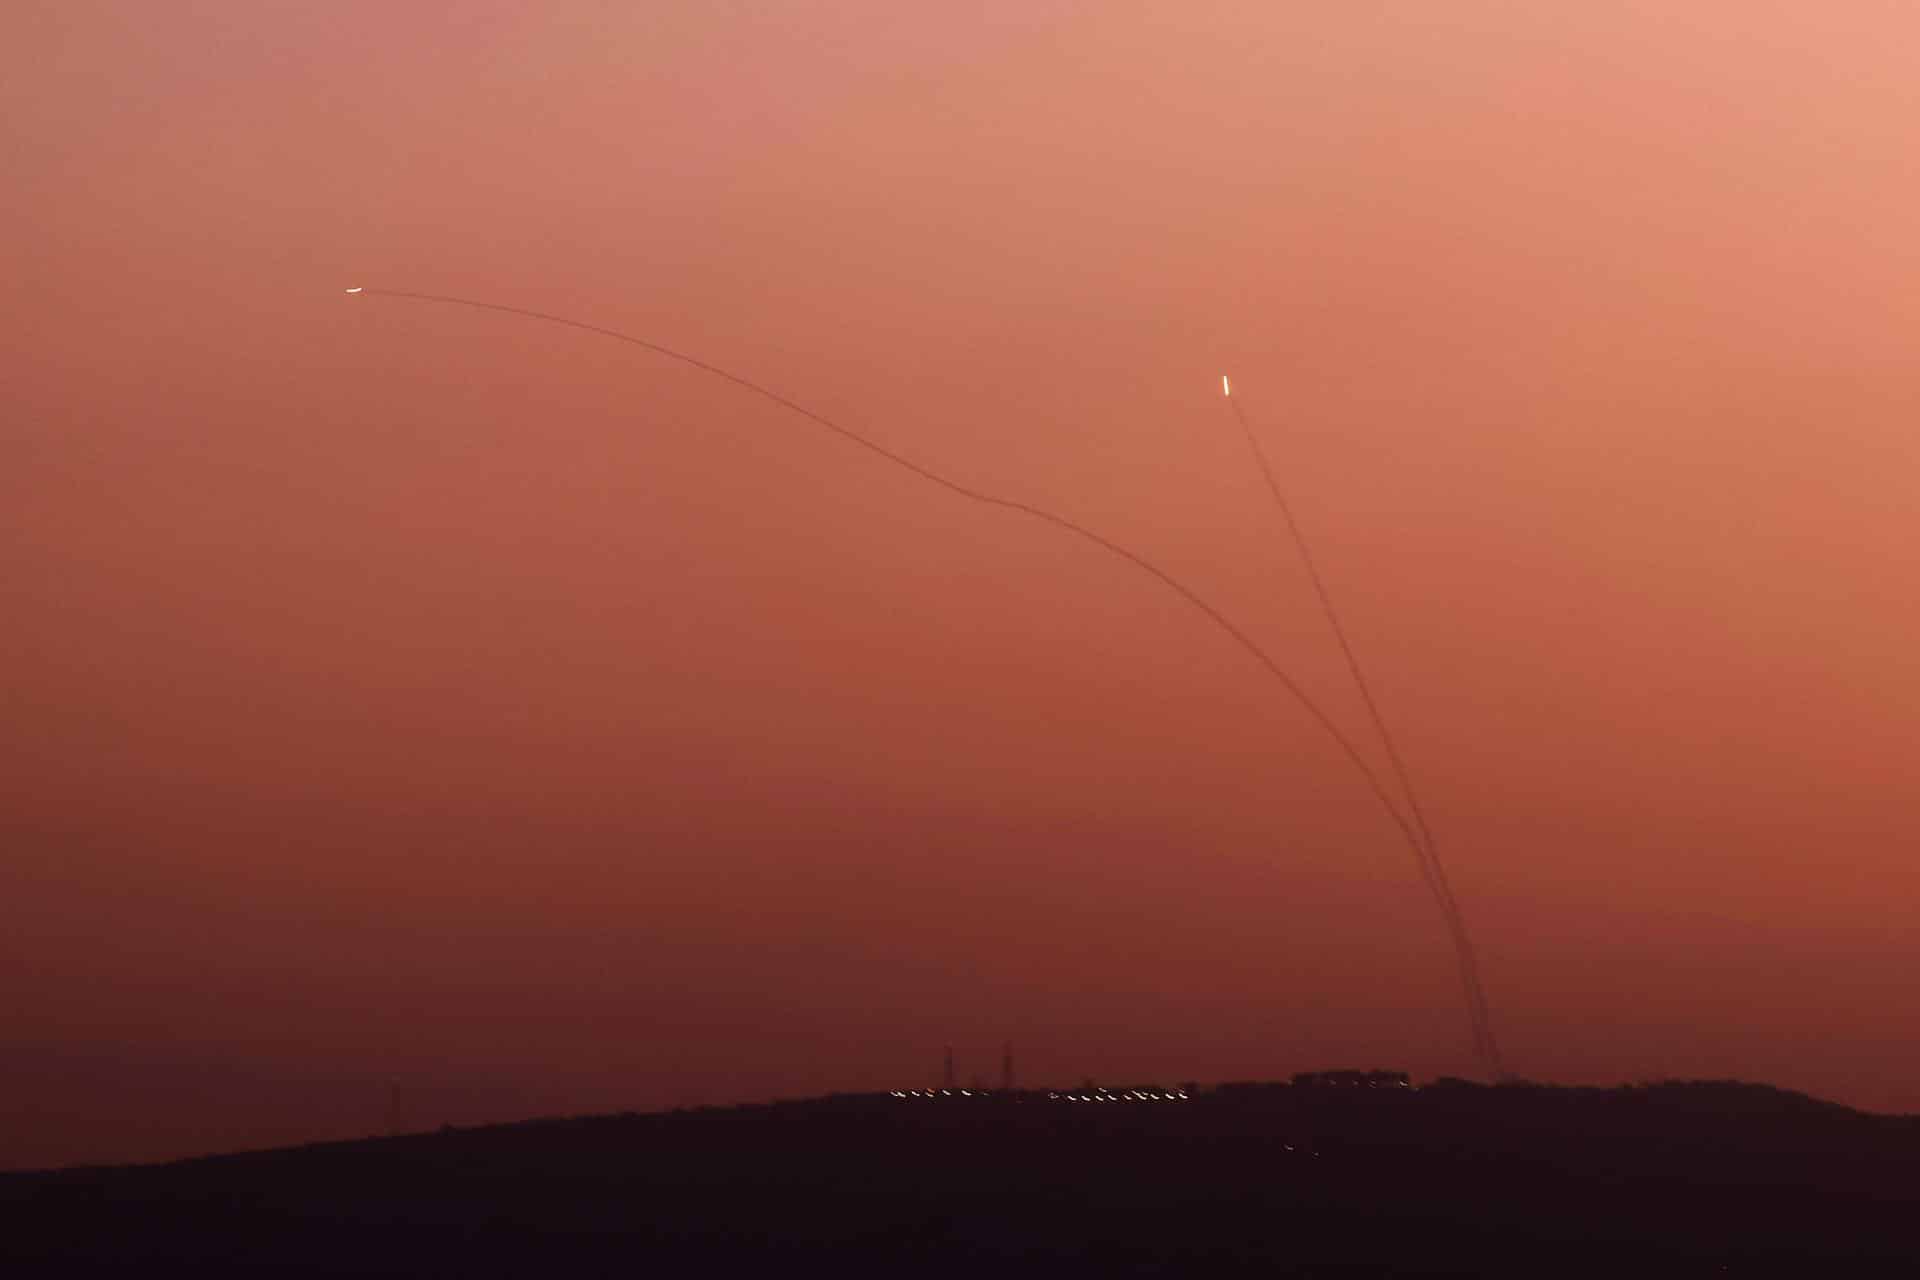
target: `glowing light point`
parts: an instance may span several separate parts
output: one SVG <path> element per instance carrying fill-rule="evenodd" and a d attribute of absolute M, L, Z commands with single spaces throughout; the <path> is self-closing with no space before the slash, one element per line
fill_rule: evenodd
<path fill-rule="evenodd" d="M 1223 396 L 1231 396 L 1230 384 L 1228 376 L 1224 374 L 1221 377 L 1223 392 Z"/>
<path fill-rule="evenodd" d="M 358 294 L 364 291 L 364 287 L 352 287 L 345 290 L 346 294 Z"/>

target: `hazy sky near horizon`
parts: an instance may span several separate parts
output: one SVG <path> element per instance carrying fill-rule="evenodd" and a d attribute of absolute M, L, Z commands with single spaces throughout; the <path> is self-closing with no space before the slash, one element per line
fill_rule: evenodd
<path fill-rule="evenodd" d="M 992 1076 L 1009 1039 L 1026 1080 L 1247 1078 L 1336 1065 L 1475 1071 L 1444 930 L 1395 831 L 1325 735 L 1227 639 L 1141 572 L 1039 523 L 966 503 L 712 377 L 576 331 L 446 306 L 342 294 L 351 285 L 467 295 L 619 328 L 739 371 L 969 485 L 1057 511 L 1155 559 L 1244 624 L 1357 737 L 1366 722 L 1217 384 L 1226 371 L 1281 470 L 1414 773 L 1472 927 L 1510 1067 L 1562 1082 L 1737 1075 L 1882 1109 L 1920 1110 L 1915 784 L 1920 250 L 1920 12 L 1895 2 L 977 3 L 441 3 L 29 0 L 0 16 L 0 232 L 14 246 L 0 398 L 0 1165 L 129 1158 L 364 1132 L 386 1124 L 395 1081 L 404 1124 L 924 1083 L 953 1043 L 963 1072 Z"/>

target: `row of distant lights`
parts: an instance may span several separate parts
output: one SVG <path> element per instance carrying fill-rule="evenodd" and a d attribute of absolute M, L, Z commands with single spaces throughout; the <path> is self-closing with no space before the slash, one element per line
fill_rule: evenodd
<path fill-rule="evenodd" d="M 1159 1091 L 1143 1090 L 1132 1090 L 1115 1093 L 1102 1088 L 1090 1093 L 1048 1093 L 1049 1100 L 1061 1100 L 1071 1102 L 1110 1102 L 1191 1100 L 1184 1090 Z"/>
<path fill-rule="evenodd" d="M 1097 1089 L 1088 1093 L 1071 1093 L 1049 1092 L 1046 1097 L 1051 1101 L 1083 1102 L 1182 1101 L 1191 1099 L 1185 1090 L 1156 1091 L 1152 1090 L 1131 1090 L 1115 1092 L 1104 1089 Z M 931 1099 L 943 1097 L 990 1097 L 990 1092 L 961 1089 L 890 1091 L 890 1096 L 903 1099 Z"/>
<path fill-rule="evenodd" d="M 961 1096 L 969 1097 L 976 1096 L 976 1091 L 960 1089 L 942 1089 L 940 1090 L 922 1090 L 891 1091 L 891 1096 L 898 1098 L 924 1098 L 929 1099 L 938 1097 Z M 985 1097 L 990 1096 L 988 1091 L 977 1091 L 977 1096 Z"/>

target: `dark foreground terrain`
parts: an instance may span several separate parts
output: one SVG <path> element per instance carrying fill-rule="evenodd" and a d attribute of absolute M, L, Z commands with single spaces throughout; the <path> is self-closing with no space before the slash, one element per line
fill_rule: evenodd
<path fill-rule="evenodd" d="M 1069 1101 L 1043 1093 L 845 1096 L 760 1107 L 557 1120 L 132 1167 L 0 1175 L 0 1274 L 110 1273 L 356 1275 L 838 1274 L 843 1275 L 1807 1275 L 1920 1274 L 1920 1118 L 1872 1116 L 1761 1086 L 1706 1082 L 1595 1090 L 1441 1083 L 1424 1088 L 1240 1085 L 1170 1097 Z"/>

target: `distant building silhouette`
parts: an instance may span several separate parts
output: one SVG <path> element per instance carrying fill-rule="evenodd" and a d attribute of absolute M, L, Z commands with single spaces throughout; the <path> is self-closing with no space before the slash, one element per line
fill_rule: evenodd
<path fill-rule="evenodd" d="M 1015 1086 L 1015 1077 L 1013 1053 L 1010 1041 L 1005 1043 L 1003 1050 L 1000 1087 L 1004 1090 L 1013 1090 Z"/>

